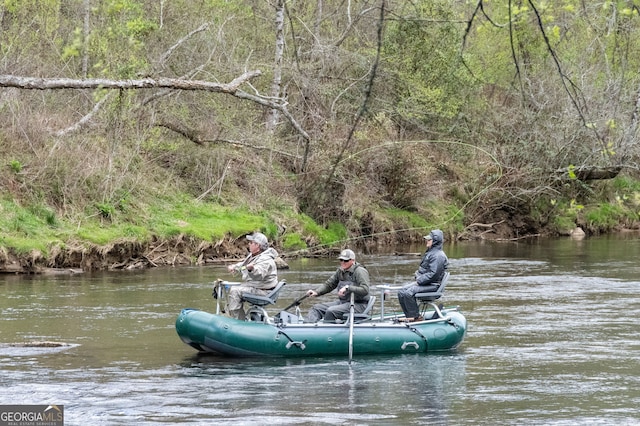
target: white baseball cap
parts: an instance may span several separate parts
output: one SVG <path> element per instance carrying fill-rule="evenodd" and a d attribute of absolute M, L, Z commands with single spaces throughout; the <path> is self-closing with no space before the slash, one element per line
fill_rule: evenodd
<path fill-rule="evenodd" d="M 355 254 L 352 250 L 348 249 L 345 249 L 344 251 L 343 249 L 338 257 L 339 260 L 350 260 L 355 259 Z"/>

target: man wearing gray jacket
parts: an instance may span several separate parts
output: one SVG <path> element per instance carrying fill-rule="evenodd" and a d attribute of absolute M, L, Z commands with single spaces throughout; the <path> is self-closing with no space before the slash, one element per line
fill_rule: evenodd
<path fill-rule="evenodd" d="M 244 284 L 240 286 L 232 286 L 229 292 L 228 305 L 229 315 L 234 318 L 244 320 L 246 315 L 243 306 L 242 298 L 242 293 L 251 293 L 266 296 L 278 283 L 276 259 L 278 256 L 277 250 L 269 247 L 268 238 L 263 234 L 256 232 L 246 237 L 249 242 L 249 255 L 242 261 L 228 266 L 228 271 L 232 273 L 241 272 Z"/>

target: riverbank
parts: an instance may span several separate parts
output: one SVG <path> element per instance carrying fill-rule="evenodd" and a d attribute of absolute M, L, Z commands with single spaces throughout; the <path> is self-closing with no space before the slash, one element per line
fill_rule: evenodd
<path fill-rule="evenodd" d="M 106 245 L 84 244 L 77 243 L 56 248 L 46 255 L 36 249 L 22 255 L 0 247 L 0 274 L 75 274 L 92 271 L 105 270 L 128 270 L 167 267 L 202 265 L 236 261 L 246 255 L 246 240 L 242 238 L 226 238 L 216 242 L 204 241 L 182 235 L 169 239 L 155 239 L 149 243 L 123 239 Z M 580 226 L 561 234 L 542 229 L 532 234 L 514 237 L 511 232 L 499 231 L 508 227 L 502 222 L 495 226 L 488 224 L 471 224 L 462 235 L 446 236 L 451 240 L 485 240 L 499 242 L 511 242 L 537 238 L 560 236 L 577 239 L 589 238 Z M 279 268 L 287 268 L 286 259 L 301 257 L 323 257 L 335 255 L 343 245 L 331 247 L 318 246 L 299 250 L 286 250 L 277 242 L 273 245 L 281 255 Z M 388 236 L 381 238 L 370 238 L 351 241 L 351 246 L 370 252 L 382 245 L 394 245 L 420 242 L 419 238 L 412 241 L 403 236 L 397 238 Z M 633 228 L 618 227 L 611 233 L 630 232 L 637 232 L 640 228 L 637 223 Z"/>
<path fill-rule="evenodd" d="M 382 208 L 367 204 L 367 214 L 353 214 L 343 222 L 331 221 L 321 224 L 299 210 L 294 203 L 269 210 L 243 205 L 223 206 L 216 203 L 208 203 L 175 194 L 169 198 L 149 197 L 106 215 L 87 215 L 82 212 L 61 212 L 40 204 L 34 205 L 7 198 L 0 200 L 0 273 L 23 274 L 39 274 L 76 273 L 89 271 L 142 269 L 166 266 L 200 265 L 229 262 L 243 257 L 246 252 L 245 235 L 257 230 L 266 234 L 271 244 L 284 258 L 330 256 L 346 246 L 366 252 L 374 252 L 383 247 L 420 243 L 423 235 L 434 229 L 442 229 L 448 241 L 478 240 L 511 241 L 559 236 L 582 238 L 630 229 L 640 229 L 640 181 L 621 187 L 619 178 L 616 182 L 599 184 L 611 186 L 616 192 L 605 192 L 614 201 L 604 202 L 605 194 L 582 205 L 572 200 L 555 200 L 535 206 L 521 205 L 518 210 L 501 205 L 480 209 L 479 204 L 460 207 L 451 199 L 436 200 L 417 211 Z"/>

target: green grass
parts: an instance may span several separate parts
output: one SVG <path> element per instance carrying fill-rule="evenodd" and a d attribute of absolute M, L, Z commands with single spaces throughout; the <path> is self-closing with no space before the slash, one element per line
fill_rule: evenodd
<path fill-rule="evenodd" d="M 621 192 L 629 194 L 629 193 L 640 192 L 640 181 L 635 180 L 628 177 L 623 176 L 619 176 L 612 180 L 614 189 Z"/>
<path fill-rule="evenodd" d="M 50 209 L 41 206 L 25 207 L 16 204 L 10 200 L 1 200 L 0 205 L 0 245 L 13 248 L 17 253 L 26 253 L 34 249 L 46 253 L 51 245 L 60 244 L 72 239 L 100 245 L 105 245 L 123 238 L 147 241 L 153 236 L 161 238 L 169 238 L 179 235 L 184 235 L 208 241 L 220 239 L 226 236 L 237 237 L 257 230 L 265 233 L 271 238 L 276 237 L 277 227 L 264 215 L 253 214 L 245 210 L 228 208 L 194 201 L 188 202 L 180 201 L 173 205 L 169 203 L 152 206 L 139 206 L 131 211 L 131 216 L 114 210 L 107 218 L 99 212 L 74 219 L 73 223 L 69 221 L 58 220 Z"/>
<path fill-rule="evenodd" d="M 282 241 L 282 245 L 285 250 L 289 251 L 302 250 L 308 247 L 300 234 L 295 233 L 291 233 L 285 235 Z"/>
<path fill-rule="evenodd" d="M 422 215 L 416 213 L 398 209 L 386 209 L 382 212 L 395 223 L 403 224 L 405 229 L 397 229 L 399 230 L 414 231 L 420 234 L 424 234 L 433 229 L 440 229 L 446 232 L 452 233 L 464 229 L 463 222 L 464 216 L 457 206 L 450 204 L 443 204 L 441 205 L 430 205 L 427 213 Z"/>
<path fill-rule="evenodd" d="M 594 206 L 589 206 L 585 208 L 584 215 L 585 220 L 589 227 L 604 230 L 608 230 L 612 229 L 620 223 L 622 222 L 622 219 L 630 217 L 629 210 L 620 205 L 606 204 L 607 203 Z"/>
<path fill-rule="evenodd" d="M 59 225 L 52 211 L 45 207 L 37 205 L 25 208 L 16 204 L 13 200 L 1 199 L 0 204 L 0 244 L 6 247 L 12 247 L 18 253 L 27 253 L 33 250 L 47 251 L 48 243 L 52 241 L 60 241 L 59 235 L 62 233 L 64 238 L 64 231 L 60 229 Z"/>
<path fill-rule="evenodd" d="M 312 218 L 304 214 L 300 214 L 299 219 L 302 224 L 303 234 L 314 236 L 319 240 L 321 245 L 330 246 L 346 240 L 348 239 L 348 233 L 346 227 L 342 224 L 335 222 L 330 222 L 326 228 L 314 222 Z"/>
<path fill-rule="evenodd" d="M 154 207 L 149 217 L 149 229 L 161 237 L 170 237 L 182 234 L 205 240 L 219 239 L 227 235 L 234 237 L 257 230 L 262 232 L 266 231 L 269 224 L 267 219 L 243 210 L 231 209 L 205 203 L 191 202 L 165 208 Z M 274 237 L 273 232 L 264 232 L 270 237 Z"/>

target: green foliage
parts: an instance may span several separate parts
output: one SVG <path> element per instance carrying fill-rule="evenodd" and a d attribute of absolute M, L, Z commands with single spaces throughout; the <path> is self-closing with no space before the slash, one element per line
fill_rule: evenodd
<path fill-rule="evenodd" d="M 291 251 L 300 250 L 307 248 L 307 243 L 303 240 L 301 235 L 296 233 L 289 233 L 284 236 L 281 242 L 282 246 L 285 250 Z"/>
<path fill-rule="evenodd" d="M 78 58 L 82 52 L 83 42 L 83 37 L 81 28 L 74 29 L 72 38 L 67 43 L 63 48 L 61 59 L 65 60 L 73 58 Z"/>
<path fill-rule="evenodd" d="M 303 234 L 314 236 L 319 240 L 321 245 L 331 246 L 342 241 L 346 241 L 348 234 L 344 225 L 337 222 L 330 222 L 325 229 L 313 221 L 314 220 L 305 214 L 301 214 L 300 219 L 303 229 Z"/>
<path fill-rule="evenodd" d="M 147 72 L 149 67 L 144 50 L 146 45 L 145 40 L 151 33 L 157 30 L 157 24 L 147 18 L 144 8 L 144 2 L 133 0 L 109 0 L 100 2 L 93 13 L 101 19 L 101 24 L 93 28 L 89 50 L 92 58 L 94 74 L 100 76 L 119 78 L 133 78 L 139 73 Z"/>
<path fill-rule="evenodd" d="M 483 10 L 469 22 L 478 2 L 423 1 L 387 3 L 379 67 L 375 69 L 378 11 L 368 2 L 326 1 L 288 1 L 282 80 L 288 111 L 309 136 L 308 143 L 283 115 L 274 133 L 264 132 L 268 107 L 231 94 L 199 91 L 127 90 L 5 90 L 0 98 L 0 139 L 3 149 L 0 190 L 16 203 L 2 211 L 3 242 L 15 237 L 15 245 L 43 247 L 44 243 L 68 238 L 107 243 L 123 236 L 143 239 L 181 235 L 210 240 L 261 230 L 274 240 L 286 225 L 283 244 L 291 248 L 309 244 L 338 244 L 360 233 L 367 219 L 379 233 L 407 230 L 417 237 L 434 226 L 451 233 L 497 210 L 506 211 L 556 196 L 556 206 L 540 202 L 535 217 L 569 227 L 585 221 L 596 227 L 609 227 L 612 219 L 637 220 L 640 198 L 637 179 L 638 146 L 626 137 L 636 132 L 632 120 L 640 77 L 640 29 L 637 2 L 622 0 L 599 2 L 525 2 L 483 1 Z M 143 76 L 187 78 L 225 83 L 250 70 L 259 69 L 263 74 L 238 88 L 252 95 L 270 95 L 273 80 L 274 18 L 271 2 L 214 0 L 192 1 L 109 0 L 90 2 L 88 40 L 82 30 L 85 11 L 80 0 L 3 0 L 1 8 L 3 74 L 77 78 L 86 59 L 91 77 L 130 79 Z M 599 192 L 597 182 L 575 182 L 577 167 L 631 163 L 630 178 L 618 178 Z M 568 166 L 569 184 L 555 172 Z M 365 105 L 363 120 L 354 124 L 354 118 Z M 206 22 L 211 26 L 195 33 Z"/>
<path fill-rule="evenodd" d="M 561 214 L 553 217 L 552 222 L 552 227 L 553 231 L 561 233 L 565 233 L 575 228 L 576 226 L 576 222 L 574 216 L 562 215 Z"/>
<path fill-rule="evenodd" d="M 640 180 L 634 179 L 630 177 L 624 176 L 618 176 L 612 180 L 613 188 L 618 192 L 628 195 L 633 193 L 640 192 Z"/>
<path fill-rule="evenodd" d="M 612 181 L 610 187 L 614 189 L 610 191 L 605 190 L 611 203 L 617 206 L 625 211 L 625 217 L 632 222 L 640 218 L 640 181 L 626 176 L 618 176 Z"/>
<path fill-rule="evenodd" d="M 23 164 L 20 161 L 16 160 L 11 160 L 9 164 L 10 167 L 13 172 L 17 174 L 21 172 L 23 168 Z"/>
<path fill-rule="evenodd" d="M 383 67 L 394 77 L 383 83 L 385 91 L 395 97 L 393 103 L 398 119 L 409 122 L 433 123 L 436 119 L 450 119 L 457 115 L 465 101 L 464 91 L 468 86 L 468 76 L 461 67 L 458 57 L 460 33 L 456 25 L 449 23 L 455 19 L 448 2 L 437 1 L 435 2 L 423 2 L 416 5 L 408 6 L 401 11 L 406 13 L 402 19 L 393 20 L 388 23 L 383 48 Z"/>
<path fill-rule="evenodd" d="M 599 231 L 608 231 L 614 228 L 620 223 L 624 221 L 624 219 L 629 217 L 629 211 L 621 206 L 610 204 L 599 204 L 601 205 L 586 207 L 584 214 L 584 219 L 587 225 L 591 229 L 595 229 Z"/>
<path fill-rule="evenodd" d="M 567 232 L 576 227 L 580 220 L 579 215 L 584 208 L 584 206 L 576 203 L 575 200 L 565 201 L 559 201 L 556 199 L 551 199 L 549 202 L 549 210 L 553 211 L 552 218 L 552 224 L 557 232 Z M 540 206 L 540 210 L 544 211 L 544 206 Z"/>
<path fill-rule="evenodd" d="M 96 203 L 96 208 L 98 212 L 103 218 L 107 219 L 111 219 L 116 209 L 115 208 L 112 204 L 108 203 Z"/>

